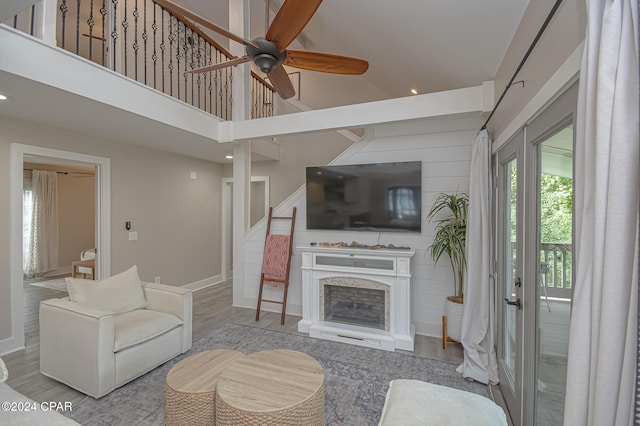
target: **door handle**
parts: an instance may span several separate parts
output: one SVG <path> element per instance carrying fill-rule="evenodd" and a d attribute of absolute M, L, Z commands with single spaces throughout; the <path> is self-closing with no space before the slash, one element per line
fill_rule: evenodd
<path fill-rule="evenodd" d="M 516 301 L 512 301 L 506 298 L 504 300 L 508 306 L 509 305 L 516 306 L 519 310 L 523 308 L 522 307 L 521 302 L 519 298 L 516 299 Z"/>

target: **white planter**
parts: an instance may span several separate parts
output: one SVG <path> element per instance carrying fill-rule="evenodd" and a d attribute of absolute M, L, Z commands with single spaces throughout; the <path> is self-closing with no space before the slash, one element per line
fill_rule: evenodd
<path fill-rule="evenodd" d="M 461 342 L 461 336 L 462 318 L 464 306 L 462 303 L 457 303 L 453 302 L 447 298 L 445 301 L 445 305 L 444 314 L 448 320 L 446 321 L 447 327 L 447 336 L 451 339 L 457 342 Z"/>

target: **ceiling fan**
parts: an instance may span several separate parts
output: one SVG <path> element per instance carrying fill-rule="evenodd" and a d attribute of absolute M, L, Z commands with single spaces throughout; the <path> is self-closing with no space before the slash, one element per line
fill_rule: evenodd
<path fill-rule="evenodd" d="M 246 55 L 225 62 L 203 67 L 189 72 L 205 72 L 253 61 L 260 70 L 267 74 L 280 98 L 286 99 L 295 95 L 295 90 L 283 65 L 307 70 L 338 74 L 359 75 L 364 73 L 368 68 L 368 62 L 360 59 L 316 52 L 293 50 L 286 49 L 300 33 L 320 6 L 322 0 L 285 0 L 271 23 L 266 30 L 265 36 L 249 40 L 236 35 L 193 12 L 169 0 L 154 0 L 162 7 L 182 17 L 201 25 L 230 39 L 246 46 Z M 267 0 L 267 18 L 269 9 Z"/>

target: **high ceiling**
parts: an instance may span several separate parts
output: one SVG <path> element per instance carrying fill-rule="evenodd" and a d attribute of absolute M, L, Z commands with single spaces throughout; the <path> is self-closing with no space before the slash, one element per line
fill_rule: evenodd
<path fill-rule="evenodd" d="M 377 91 L 375 99 L 409 96 L 411 88 L 424 93 L 474 86 L 493 79 L 528 4 L 528 0 L 466 0 L 446 1 L 404 0 L 400 1 L 380 0 L 324 0 L 302 34 L 294 48 L 361 58 L 370 62 L 369 70 L 360 78 Z M 199 13 L 221 26 L 228 28 L 229 5 L 227 1 L 173 0 L 178 3 Z M 251 28 L 250 38 L 265 35 L 264 0 L 250 0 Z M 329 85 L 344 79 L 351 85 L 356 77 L 341 77 L 326 78 Z M 284 0 L 270 0 L 272 17 Z M 215 36 L 225 46 L 228 40 Z M 338 104 L 351 103 L 346 99 Z M 372 100 L 365 98 L 356 102 Z"/>

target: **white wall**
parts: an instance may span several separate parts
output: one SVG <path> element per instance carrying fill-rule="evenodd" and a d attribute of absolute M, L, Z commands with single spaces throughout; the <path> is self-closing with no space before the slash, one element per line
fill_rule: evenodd
<path fill-rule="evenodd" d="M 300 189 L 276 208 L 276 214 L 289 215 L 293 206 L 298 208 L 294 246 L 303 246 L 313 242 L 350 242 L 355 241 L 366 244 L 390 244 L 408 246 L 416 251 L 412 264 L 412 317 L 418 334 L 440 336 L 444 299 L 453 293 L 453 283 L 451 271 L 446 261 L 442 261 L 435 268 L 426 251 L 433 234 L 433 227 L 425 222 L 434 195 L 440 192 L 468 191 L 471 144 L 481 124 L 479 119 L 456 120 L 440 119 L 431 119 L 399 125 L 378 126 L 373 128 L 365 138 L 348 149 L 331 164 L 358 164 L 367 163 L 423 160 L 423 192 L 422 196 L 423 228 L 422 233 L 409 235 L 397 233 L 306 231 L 305 188 Z M 245 286 L 241 306 L 256 308 L 259 276 L 265 233 L 265 223 L 263 222 L 247 233 L 245 241 Z M 292 261 L 287 313 L 301 315 L 301 278 L 299 250 L 295 250 Z M 265 288 L 265 298 L 280 298 L 279 289 Z M 287 225 L 273 224 L 274 232 L 286 233 Z M 281 306 L 264 304 L 263 308 L 278 311 Z"/>
<path fill-rule="evenodd" d="M 10 238 L 12 226 L 19 226 L 17 221 L 11 217 L 10 199 L 12 178 L 9 173 L 11 160 L 10 148 L 12 143 L 43 147 L 109 158 L 111 171 L 111 273 L 118 273 L 137 263 L 142 280 L 152 281 L 158 275 L 164 284 L 183 285 L 206 280 L 213 280 L 221 274 L 220 217 L 221 166 L 207 161 L 195 159 L 41 124 L 0 116 L 0 171 L 0 199 L 5 200 L 0 207 L 0 342 L 11 337 L 11 294 L 10 271 L 11 247 Z M 132 230 L 138 232 L 138 241 L 129 241 L 125 221 L 132 221 Z M 190 179 L 192 171 L 196 172 L 197 180 Z"/>

